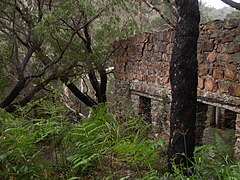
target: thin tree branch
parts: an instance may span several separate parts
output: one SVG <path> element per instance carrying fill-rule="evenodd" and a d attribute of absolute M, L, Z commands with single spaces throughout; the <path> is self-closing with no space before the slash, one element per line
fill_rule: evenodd
<path fill-rule="evenodd" d="M 22 65 L 22 71 L 24 71 L 28 63 L 31 58 L 33 53 L 36 49 L 31 47 L 29 47 L 27 51 L 27 53 L 23 60 Z"/>
<path fill-rule="evenodd" d="M 48 8 L 50 12 L 52 9 L 52 0 L 49 0 L 49 3 Z"/>
<path fill-rule="evenodd" d="M 157 12 L 158 12 L 162 19 L 166 21 L 168 25 L 172 27 L 173 28 L 175 28 L 174 22 L 173 24 L 167 17 L 165 17 L 161 10 L 146 0 L 142 0 L 147 6 L 151 8 Z"/>
<path fill-rule="evenodd" d="M 70 38 L 70 39 L 64 48 L 59 56 L 56 60 L 45 65 L 44 69 L 38 74 L 29 76 L 28 78 L 33 78 L 40 77 L 45 74 L 46 71 L 51 67 L 60 61 L 63 57 L 65 53 L 68 49 L 73 40 L 74 37 L 76 33 L 73 33 L 71 37 Z M 43 62 L 44 64 L 46 63 L 44 62 Z"/>
<path fill-rule="evenodd" d="M 171 0 L 164 0 L 165 3 L 169 8 L 172 13 L 176 18 L 178 21 L 179 17 L 176 7 L 169 1 Z"/>
<path fill-rule="evenodd" d="M 42 10 L 44 2 L 44 0 L 40 1 L 42 0 L 37 0 L 38 16 L 38 22 L 40 22 L 42 20 L 43 14 Z"/>
<path fill-rule="evenodd" d="M 34 97 L 40 90 L 45 89 L 43 88 L 53 80 L 57 79 L 57 77 L 53 74 L 51 75 L 47 78 L 47 79 L 43 81 L 33 88 L 33 89 L 28 95 L 18 102 L 8 105 L 5 109 L 9 112 L 14 112 L 16 110 L 16 106 L 22 106 L 20 107 L 24 106 L 31 101 Z"/>
<path fill-rule="evenodd" d="M 221 1 L 234 8 L 238 10 L 240 10 L 240 3 L 234 2 L 236 1 L 228 0 L 221 0 Z"/>
<path fill-rule="evenodd" d="M 79 38 L 81 38 L 85 45 L 87 43 L 86 39 L 80 34 L 78 29 L 80 28 L 74 27 L 76 28 L 73 27 L 63 19 L 61 17 L 61 21 L 68 27 L 73 31 L 77 33 L 75 34 L 77 34 Z"/>

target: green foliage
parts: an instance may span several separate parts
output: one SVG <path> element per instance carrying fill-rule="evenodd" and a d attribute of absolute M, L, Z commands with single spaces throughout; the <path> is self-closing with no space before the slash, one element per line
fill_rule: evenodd
<path fill-rule="evenodd" d="M 240 18 L 240 11 L 238 10 L 234 10 L 236 11 L 233 11 L 227 14 L 226 17 L 227 18 Z"/>
<path fill-rule="evenodd" d="M 8 74 L 10 73 L 9 71 L 9 67 L 7 67 L 8 60 L 11 56 L 11 49 L 9 40 L 7 39 L 7 35 L 0 32 L 0 40 L 1 38 L 0 47 L 0 70 L 1 68 L 0 75 L 0 88 L 3 93 L 0 94 L 0 100 L 2 99 L 5 94 L 5 88 L 8 87 L 9 83 L 10 83 L 9 81 Z"/>
<path fill-rule="evenodd" d="M 38 170 L 42 168 L 43 164 L 39 164 L 39 168 L 33 165 L 37 161 L 39 161 L 38 156 L 40 152 L 34 144 L 36 143 L 36 138 L 32 131 L 30 131 L 33 127 L 27 122 L 23 122 L 23 121 L 5 112 L 1 109 L 0 113 L 1 119 L 1 127 L 2 125 L 0 140 L 0 152 L 1 156 L 0 157 L 1 167 L 2 171 L 0 173 L 0 177 L 3 177 L 7 179 L 11 176 L 26 179 L 31 178 L 38 177 Z"/>
<path fill-rule="evenodd" d="M 142 119 L 131 119 L 123 124 L 119 124 L 115 117 L 107 112 L 106 108 L 107 108 L 106 104 L 95 107 L 91 118 L 85 119 L 75 126 L 68 134 L 65 140 L 66 146 L 71 146 L 67 151 L 73 154 L 67 158 L 72 165 L 72 175 L 76 174 L 79 172 L 85 174 L 95 167 L 102 168 L 107 165 L 103 161 L 109 161 L 108 157 L 114 160 L 115 163 L 122 163 L 132 165 L 139 168 L 150 169 L 156 165 L 159 152 L 159 148 L 165 143 L 161 140 L 157 141 L 146 139 L 147 125 L 142 123 Z"/>
<path fill-rule="evenodd" d="M 199 8 L 201 13 L 201 22 L 204 23 L 210 21 L 219 19 L 222 20 L 226 18 L 230 18 L 239 17 L 239 11 L 233 10 L 235 9 L 230 7 L 226 7 L 219 9 L 215 9 L 214 7 L 210 7 L 205 4 L 204 2 L 200 2 Z"/>
<path fill-rule="evenodd" d="M 120 142 L 113 147 L 113 152 L 117 154 L 116 155 L 118 158 L 118 160 L 127 162 L 131 164 L 137 164 L 141 166 L 147 166 L 152 167 L 156 164 L 156 160 L 158 156 L 158 152 L 154 150 L 152 142 L 146 139 L 143 139 L 139 141 L 139 139 L 136 139 L 132 142 L 128 140 L 124 140 L 121 142 Z"/>
<path fill-rule="evenodd" d="M 112 107 L 108 104 L 102 104 L 93 108 L 91 117 L 82 120 L 76 123 L 71 123 L 65 114 L 65 108 L 45 99 L 42 99 L 31 103 L 27 106 L 19 110 L 15 116 L 11 115 L 0 108 L 0 123 L 1 127 L 0 132 L 0 175 L 1 179 L 95 179 L 132 179 L 136 178 L 145 180 L 152 179 L 232 179 L 239 179 L 240 162 L 235 162 L 221 149 L 225 149 L 225 143 L 220 136 L 216 136 L 216 144 L 200 146 L 195 149 L 194 171 L 191 177 L 187 177 L 182 170 L 174 166 L 175 174 L 166 173 L 167 162 L 165 158 L 166 154 L 164 147 L 166 143 L 163 139 L 155 140 L 151 140 L 147 138 L 148 130 L 148 125 L 140 118 L 130 118 L 121 123 L 107 110 Z"/>
<path fill-rule="evenodd" d="M 44 152 L 46 149 L 50 149 L 54 146 L 58 145 L 61 140 L 65 128 L 67 128 L 64 117 L 60 115 L 64 110 L 61 108 L 54 108 L 53 104 L 47 101 L 42 100 L 33 103 L 19 111 L 20 116 L 16 117 L 0 109 L 0 122 L 1 126 L 0 147 L 0 169 L 3 169 L 0 173 L 0 177 L 4 177 L 6 179 L 13 177 L 19 179 L 46 178 L 51 175 L 50 174 L 51 167 L 47 157 L 44 156 Z M 38 111 L 32 112 L 34 106 L 38 106 Z M 35 117 L 32 115 L 35 114 Z"/>
<path fill-rule="evenodd" d="M 106 112 L 106 108 L 104 104 L 103 104 L 95 108 L 92 115 L 89 119 L 85 119 L 80 123 L 75 125 L 75 127 L 68 133 L 66 137 L 65 142 L 70 145 L 71 144 L 69 151 L 75 150 L 73 155 L 68 157 L 68 160 L 72 163 L 73 169 L 75 169 L 82 172 L 86 170 L 87 167 L 92 165 L 97 160 L 111 147 L 112 143 L 117 140 L 119 135 L 118 132 L 118 124 L 115 118 L 110 114 Z"/>
<path fill-rule="evenodd" d="M 224 130 L 216 128 L 209 127 L 204 130 L 204 135 L 205 133 L 203 140 L 204 144 L 209 144 L 214 145 L 215 149 L 214 149 L 217 154 L 222 155 L 227 155 L 231 158 L 233 158 L 234 152 L 234 148 L 233 150 L 234 145 L 234 141 L 233 136 L 234 138 L 235 133 L 233 129 L 226 129 Z"/>
<path fill-rule="evenodd" d="M 57 8 L 49 12 L 45 12 L 42 21 L 36 25 L 34 29 L 39 38 L 41 38 L 47 46 L 45 50 L 49 55 L 50 58 L 58 55 L 69 41 L 71 36 L 75 33 L 74 37 L 68 49 L 63 58 L 65 61 L 59 62 L 62 67 L 67 66 L 70 64 L 74 64 L 87 65 L 82 69 L 82 73 L 86 71 L 90 64 L 94 64 L 95 66 L 102 65 L 106 66 L 106 62 L 107 58 L 113 49 L 112 46 L 113 41 L 128 37 L 134 34 L 136 30 L 136 24 L 133 17 L 131 17 L 131 11 L 127 6 L 132 3 L 120 0 L 102 1 L 90 1 L 88 0 L 66 1 L 65 0 L 60 2 Z M 94 19 L 88 26 L 88 32 L 91 38 L 91 43 L 92 52 L 86 51 L 86 45 L 83 39 L 88 40 L 86 36 L 83 32 L 83 28 L 91 19 Z M 129 13 L 128 17 L 121 16 L 124 13 Z M 70 26 L 76 28 L 71 30 Z"/>
<path fill-rule="evenodd" d="M 234 162 L 230 159 L 229 159 L 228 155 L 220 154 L 219 155 L 219 150 L 213 145 L 203 145 L 205 146 L 197 147 L 195 149 L 195 153 L 194 170 L 193 175 L 189 177 L 185 175 L 184 170 L 179 169 L 178 167 L 174 166 L 174 174 L 165 173 L 163 178 L 170 179 L 183 180 L 187 179 L 191 180 L 198 179 L 237 179 L 240 177 L 239 174 L 240 163 L 238 162 Z"/>

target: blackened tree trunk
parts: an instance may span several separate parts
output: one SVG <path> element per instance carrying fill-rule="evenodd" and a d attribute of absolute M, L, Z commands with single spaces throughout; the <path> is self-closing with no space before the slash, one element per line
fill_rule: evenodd
<path fill-rule="evenodd" d="M 61 78 L 61 80 L 69 89 L 75 96 L 87 106 L 92 107 L 95 105 L 97 105 L 97 104 L 91 97 L 86 94 L 82 93 L 74 83 L 69 80 L 69 78 L 65 77 L 67 78 Z"/>
<path fill-rule="evenodd" d="M 44 89 L 45 86 L 51 82 L 51 81 L 56 79 L 57 78 L 54 74 L 50 76 L 45 80 L 37 85 L 29 92 L 27 96 L 26 96 L 22 99 L 19 101 L 15 103 L 12 103 L 5 107 L 4 107 L 7 112 L 11 113 L 15 111 L 16 111 L 17 107 L 19 106 L 23 107 L 24 106 L 32 100 L 37 93 L 43 89 Z M 23 88 L 25 88 L 24 85 Z M 1 108 L 1 104 L 0 106 Z"/>
<path fill-rule="evenodd" d="M 195 145 L 195 129 L 196 113 L 197 91 L 197 42 L 199 34 L 199 27 L 200 15 L 199 11 L 198 0 L 175 0 L 176 5 L 179 16 L 179 19 L 176 25 L 175 34 L 175 38 L 172 57 L 170 64 L 170 79 L 172 91 L 172 99 L 170 121 L 170 136 L 168 153 L 169 157 L 169 171 L 173 173 L 172 164 L 173 163 L 180 167 L 191 168 L 188 170 L 191 170 L 193 158 L 193 154 Z"/>
<path fill-rule="evenodd" d="M 11 104 L 19 95 L 21 91 L 25 88 L 26 79 L 23 76 L 17 83 L 10 93 L 9 94 L 0 104 L 0 108 L 5 108 Z"/>

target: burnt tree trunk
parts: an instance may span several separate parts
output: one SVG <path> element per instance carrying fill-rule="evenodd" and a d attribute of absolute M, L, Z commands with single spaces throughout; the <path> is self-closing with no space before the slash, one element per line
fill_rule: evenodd
<path fill-rule="evenodd" d="M 14 112 L 14 110 L 15 112 L 18 106 L 24 107 L 22 106 L 24 106 L 32 100 L 37 93 L 43 89 L 44 89 L 45 86 L 51 82 L 51 81 L 56 79 L 57 78 L 54 74 L 50 76 L 44 81 L 35 86 L 29 94 L 28 92 L 28 95 L 19 101 L 15 103 L 13 103 L 5 107 L 5 110 L 10 113 Z"/>
<path fill-rule="evenodd" d="M 107 100 L 106 92 L 107 84 L 107 74 L 104 66 L 100 65 L 96 68 L 100 76 L 100 80 L 99 82 L 95 72 L 95 68 L 92 67 L 89 72 L 88 75 L 90 82 L 95 92 L 95 95 L 97 99 L 98 103 L 105 103 Z M 85 44 L 86 49 L 86 53 L 92 54 L 93 53 L 92 44 L 92 39 L 90 33 L 89 26 L 87 26 L 84 28 L 84 32 L 85 38 L 82 38 Z M 91 63 L 90 68 L 92 65 Z"/>
<path fill-rule="evenodd" d="M 12 90 L 9 94 L 0 104 L 0 108 L 5 108 L 11 104 L 19 95 L 21 91 L 25 88 L 26 83 L 26 79 L 24 77 L 20 79 Z"/>
<path fill-rule="evenodd" d="M 172 93 L 172 97 L 170 121 L 170 135 L 168 152 L 169 158 L 169 171 L 173 173 L 172 163 L 176 164 L 179 167 L 183 167 L 182 166 L 187 168 L 192 166 L 191 162 L 193 161 L 193 155 L 195 144 L 195 129 L 196 113 L 197 91 L 197 42 L 199 34 L 199 26 L 200 16 L 198 2 L 197 0 L 175 0 L 176 5 L 179 16 L 179 19 L 176 25 L 175 34 L 175 39 L 174 43 L 173 52 L 170 64 L 170 70 L 169 70 Z"/>
<path fill-rule="evenodd" d="M 98 72 L 100 76 L 100 82 L 97 78 L 97 76 L 94 69 L 90 70 L 90 72 L 88 74 L 89 79 L 92 86 L 95 92 L 95 95 L 97 99 L 98 104 L 99 103 L 105 103 L 107 100 L 106 94 L 107 82 L 107 74 L 105 69 L 103 68 L 105 67 L 101 67 L 101 70 L 98 70 Z"/>
<path fill-rule="evenodd" d="M 61 80 L 68 88 L 75 96 L 87 106 L 92 107 L 98 104 L 90 97 L 86 94 L 85 94 L 79 90 L 77 86 L 66 77 L 67 78 L 61 78 Z"/>

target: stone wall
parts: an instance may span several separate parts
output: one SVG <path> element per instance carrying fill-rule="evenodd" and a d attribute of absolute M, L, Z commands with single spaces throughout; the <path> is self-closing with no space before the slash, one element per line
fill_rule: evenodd
<path fill-rule="evenodd" d="M 239 112 L 240 104 L 240 19 L 227 19 L 223 21 L 218 20 L 201 25 L 201 29 L 199 38 L 198 47 L 199 76 L 198 83 L 198 97 L 199 101 L 214 103 L 218 106 L 222 106 L 234 111 Z M 168 73 L 169 64 L 172 52 L 174 36 L 174 30 L 170 29 L 167 29 L 162 31 L 151 33 L 144 33 L 122 41 L 116 42 L 113 46 L 119 47 L 115 54 L 114 63 L 115 61 L 115 69 L 116 87 L 120 92 L 122 86 L 130 90 L 132 94 L 140 92 L 147 95 L 161 98 L 163 92 L 170 96 L 169 71 Z"/>
<path fill-rule="evenodd" d="M 126 109 L 131 110 L 138 114 L 140 96 L 151 98 L 151 112 L 154 126 L 162 133 L 167 133 L 169 128 L 168 115 L 163 115 L 163 112 L 167 113 L 165 105 L 169 106 L 171 98 L 170 93 L 171 89 L 169 79 L 169 64 L 173 48 L 174 34 L 174 29 L 167 29 L 157 32 L 140 34 L 126 40 L 119 41 L 114 43 L 114 47 L 117 48 L 114 59 L 115 73 L 117 107 L 120 112 Z M 199 69 L 198 86 L 198 101 L 205 104 L 230 110 L 235 112 L 240 113 L 240 19 L 227 19 L 223 21 L 217 20 L 200 25 L 200 34 L 198 44 L 198 65 Z M 240 144 L 239 122 L 239 114 L 238 115 L 238 120 L 236 124 L 236 136 L 238 139 L 236 145 Z M 199 127 L 205 127 L 204 121 L 200 121 Z M 200 128 L 200 133 L 202 133 L 202 128 Z"/>

